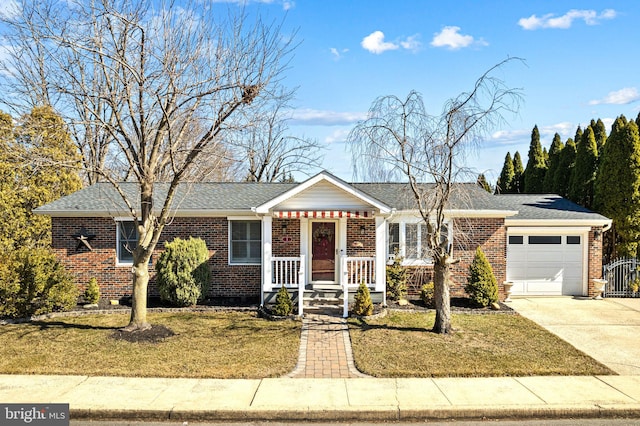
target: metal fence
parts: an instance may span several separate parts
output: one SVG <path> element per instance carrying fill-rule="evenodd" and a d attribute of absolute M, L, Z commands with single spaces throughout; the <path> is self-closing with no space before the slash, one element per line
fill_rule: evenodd
<path fill-rule="evenodd" d="M 603 267 L 603 277 L 607 282 L 604 292 L 604 297 L 627 297 L 629 298 L 640 297 L 640 292 L 638 288 L 640 284 L 640 260 L 636 258 L 619 258 Z"/>

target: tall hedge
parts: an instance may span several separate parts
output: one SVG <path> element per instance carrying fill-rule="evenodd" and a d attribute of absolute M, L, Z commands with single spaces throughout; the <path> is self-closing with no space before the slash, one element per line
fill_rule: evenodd
<path fill-rule="evenodd" d="M 161 299 L 177 306 L 191 306 L 204 299 L 208 291 L 210 276 L 210 269 L 208 264 L 209 254 L 206 244 L 202 239 L 190 237 L 189 239 L 176 238 L 172 241 L 165 244 L 165 249 L 159 257 L 156 266 L 158 288 Z"/>

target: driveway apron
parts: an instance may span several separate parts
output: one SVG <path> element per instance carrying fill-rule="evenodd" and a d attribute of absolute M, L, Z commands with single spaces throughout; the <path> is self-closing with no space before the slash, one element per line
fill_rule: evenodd
<path fill-rule="evenodd" d="M 532 297 L 528 298 L 514 298 L 511 307 L 523 316 L 535 322 L 621 375 L 640 375 L 640 299 L 624 299 L 610 298 L 599 300 L 564 297 Z"/>

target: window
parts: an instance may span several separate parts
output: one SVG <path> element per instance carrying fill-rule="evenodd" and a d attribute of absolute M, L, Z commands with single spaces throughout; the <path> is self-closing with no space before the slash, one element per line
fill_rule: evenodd
<path fill-rule="evenodd" d="M 137 229 L 133 221 L 119 221 L 117 224 L 117 259 L 118 263 L 129 264 L 133 264 L 133 252 L 137 246 L 138 236 Z"/>
<path fill-rule="evenodd" d="M 429 252 L 428 247 L 428 230 L 426 224 L 422 223 L 417 223 L 409 224 L 409 223 L 405 225 L 405 230 L 406 250 L 405 257 L 409 259 L 421 259 L 427 256 Z"/>
<path fill-rule="evenodd" d="M 528 239 L 528 243 L 531 245 L 539 245 L 554 244 L 552 245 L 561 244 L 562 240 L 561 236 L 529 236 Z"/>
<path fill-rule="evenodd" d="M 388 254 L 389 258 L 393 258 L 396 252 L 399 252 L 400 248 L 400 244 L 399 229 L 400 228 L 399 223 L 388 223 Z"/>
<path fill-rule="evenodd" d="M 567 244 L 574 245 L 579 245 L 581 242 L 581 237 L 579 236 L 567 236 Z"/>
<path fill-rule="evenodd" d="M 230 263 L 237 264 L 257 264 L 261 263 L 262 244 L 261 239 L 261 221 L 230 221 Z"/>
<path fill-rule="evenodd" d="M 406 222 L 401 221 L 388 224 L 388 259 L 392 261 L 396 249 L 404 259 L 404 264 L 409 265 L 413 264 L 418 265 L 432 262 L 430 256 L 428 227 L 423 221 L 418 222 L 414 219 Z M 447 242 L 448 246 L 451 247 L 451 233 L 448 224 L 443 224 L 441 231 L 441 243 Z"/>
<path fill-rule="evenodd" d="M 508 239 L 508 243 L 512 245 L 514 244 L 521 245 L 523 244 L 524 240 L 523 236 L 509 236 Z"/>

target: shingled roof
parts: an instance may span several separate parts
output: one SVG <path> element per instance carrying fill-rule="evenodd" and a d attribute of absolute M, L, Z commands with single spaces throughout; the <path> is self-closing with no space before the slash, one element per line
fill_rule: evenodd
<path fill-rule="evenodd" d="M 488 193 L 475 184 L 459 183 L 454 185 L 450 201 L 449 210 L 472 212 L 497 213 L 509 218 L 510 223 L 533 221 L 590 221 L 596 223 L 611 223 L 607 218 L 575 204 L 557 195 L 549 194 L 537 195 L 525 194 L 493 195 Z M 236 183 L 222 182 L 180 184 L 174 200 L 174 207 L 178 215 L 198 215 L 245 214 L 294 188 L 301 184 L 293 183 Z M 36 213 L 54 216 L 128 216 L 128 211 L 122 199 L 110 183 L 99 183 L 88 187 L 36 209 Z M 352 183 L 351 186 L 362 193 L 397 211 L 413 210 L 415 205 L 414 198 L 406 183 Z M 139 200 L 138 183 L 128 182 L 119 184 L 129 200 Z M 157 184 L 155 193 L 156 197 L 156 207 L 160 207 L 168 188 L 168 184 Z M 433 184 L 422 184 L 423 188 L 428 192 Z"/>

